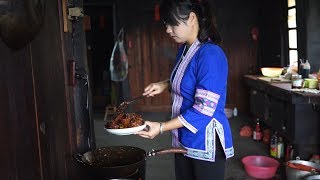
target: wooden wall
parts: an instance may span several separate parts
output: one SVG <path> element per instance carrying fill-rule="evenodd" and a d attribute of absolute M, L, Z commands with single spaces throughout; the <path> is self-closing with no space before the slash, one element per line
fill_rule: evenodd
<path fill-rule="evenodd" d="M 309 0 L 307 1 L 301 1 L 301 3 L 305 3 L 304 8 L 305 6 L 304 12 L 306 12 L 304 21 L 306 25 L 306 31 L 304 32 L 306 36 L 306 59 L 308 59 L 311 65 L 311 72 L 318 72 L 320 69 L 320 32 L 319 34 L 320 28 L 320 23 L 318 20 L 320 17 L 320 1 L 316 0 Z"/>
<path fill-rule="evenodd" d="M 28 177 L 31 179 L 39 179 L 41 176 L 41 165 L 40 150 L 38 126 L 39 122 L 37 118 L 36 106 L 36 102 L 34 98 L 34 90 L 30 52 L 30 48 L 25 48 L 17 52 L 13 53 L 0 41 L 0 50 L 1 54 L 0 69 L 1 67 L 0 75 L 1 79 L 0 84 L 0 109 L 0 140 L 1 144 L 0 153 L 0 158 L 4 161 L 0 166 L 1 179 L 18 179 L 24 177 Z"/>
<path fill-rule="evenodd" d="M 170 74 L 177 48 L 172 39 L 168 39 L 161 22 L 155 22 L 154 17 L 154 7 L 157 1 L 142 1 L 139 3 L 133 3 L 130 1 L 122 0 L 118 2 L 120 26 L 126 27 L 126 35 L 129 61 L 130 65 L 129 69 L 129 84 L 130 92 L 128 98 L 138 96 L 148 83 L 157 81 Z M 237 107 L 240 112 L 248 112 L 249 98 L 247 90 L 243 82 L 243 75 L 257 72 L 257 62 L 259 42 L 251 40 L 251 27 L 257 26 L 259 19 L 259 6 L 258 2 L 254 0 L 236 1 L 230 1 L 210 0 L 213 6 L 217 17 L 218 28 L 222 36 L 223 40 L 222 46 L 228 58 L 229 68 L 228 90 L 227 99 L 227 107 L 233 108 Z M 168 110 L 161 107 L 170 107 L 169 95 L 166 94 L 156 99 L 144 101 L 138 105 L 137 109 L 152 110 L 159 109 L 164 110 Z M 128 48 L 129 41 L 133 46 Z M 138 79 L 132 81 L 133 76 Z M 127 3 L 131 6 L 122 6 Z M 164 71 L 157 72 L 159 68 Z M 144 7 L 139 5 L 144 3 Z M 128 90 L 127 87 L 124 92 Z"/>
<path fill-rule="evenodd" d="M 227 105 L 225 106 L 232 108 L 237 107 L 239 112 L 248 112 L 249 100 L 248 92 L 243 80 L 243 75 L 250 73 L 257 73 L 257 53 L 259 46 L 258 47 L 259 42 L 251 40 L 251 28 L 257 26 L 259 17 L 258 16 L 259 9 L 256 1 L 252 0 L 238 1 L 222 1 L 214 0 L 213 5 L 217 20 L 219 30 L 222 36 L 222 46 L 227 56 L 229 68 L 228 80 Z"/>
<path fill-rule="evenodd" d="M 0 39 L 0 51 L 1 55 L 0 66 L 0 140 L 1 144 L 0 151 L 0 158 L 2 161 L 0 168 L 1 180 L 53 180 L 84 179 L 83 171 L 79 170 L 74 161 L 72 155 L 90 149 L 88 141 L 92 143 L 90 137 L 84 138 L 85 133 L 91 130 L 90 127 L 85 127 L 84 119 L 88 121 L 88 117 L 80 115 L 83 113 L 75 113 L 75 109 L 82 110 L 77 108 L 84 95 L 78 93 L 77 88 L 68 85 L 67 61 L 72 53 L 70 33 L 63 33 L 62 20 L 61 1 L 46 1 L 46 13 L 43 25 L 39 33 L 33 41 L 25 47 L 17 51 L 11 51 Z M 85 52 L 82 48 L 81 52 Z"/>
<path fill-rule="evenodd" d="M 81 20 L 75 25 L 78 29 L 73 42 L 70 33 L 62 33 L 61 1 L 46 1 L 46 14 L 44 24 L 36 38 L 27 46 L 17 51 L 12 51 L 0 40 L 0 48 L 1 57 L 0 64 L 0 143 L 0 158 L 2 162 L 0 166 L 1 179 L 16 180 L 21 179 L 34 180 L 43 179 L 47 180 L 84 179 L 83 172 L 74 163 L 72 157 L 74 153 L 85 151 L 93 146 L 91 132 L 89 113 L 81 107 L 85 104 L 87 92 L 82 87 L 73 87 L 68 84 L 67 60 L 72 59 L 79 60 L 79 65 L 86 70 L 84 40 L 83 32 L 80 27 Z M 126 46 L 129 59 L 129 65 L 128 86 L 124 85 L 123 93 L 128 93 L 125 97 L 129 98 L 140 95 L 146 85 L 153 82 L 165 79 L 169 76 L 177 48 L 177 44 L 167 36 L 162 25 L 154 21 L 154 6 L 157 1 L 147 0 L 134 1 L 128 0 L 117 1 L 120 26 L 124 25 L 126 34 Z M 261 14 L 259 1 L 253 0 L 234 1 L 211 0 L 216 12 L 218 25 L 223 38 L 222 46 L 226 53 L 229 63 L 229 72 L 227 106 L 232 108 L 236 106 L 240 112 L 248 112 L 249 99 L 247 89 L 243 81 L 243 74 L 258 73 L 259 43 L 251 39 L 250 30 L 259 23 Z M 136 110 L 155 111 L 170 111 L 170 100 L 169 93 L 168 92 L 158 97 L 141 101 L 136 106 Z M 314 60 L 317 56 L 317 43 L 312 36 L 318 27 L 313 18 L 318 17 L 316 0 L 312 0 L 313 4 L 309 4 L 310 14 L 307 25 L 310 29 L 308 39 L 309 56 Z M 81 79 L 78 84 L 83 85 Z M 75 2 L 81 4 L 80 0 Z"/>
<path fill-rule="evenodd" d="M 145 87 L 151 83 L 165 80 L 169 78 L 174 64 L 177 49 L 178 45 L 174 42 L 162 31 L 163 27 L 161 24 L 155 23 L 151 25 L 143 25 L 137 26 L 133 29 L 129 29 L 125 40 L 131 45 L 128 47 L 129 69 L 129 73 L 128 77 L 130 88 L 131 96 L 136 97 L 141 95 Z M 169 95 L 169 91 L 165 91 L 165 92 L 152 98 L 146 98 L 142 101 L 138 102 L 136 107 L 138 111 L 171 111 L 171 100 Z"/>

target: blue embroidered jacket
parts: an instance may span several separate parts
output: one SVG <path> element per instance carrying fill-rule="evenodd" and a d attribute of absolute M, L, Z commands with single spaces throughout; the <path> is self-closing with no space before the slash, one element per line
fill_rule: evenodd
<path fill-rule="evenodd" d="M 191 46 L 184 57 L 183 52 L 185 49 L 185 44 L 181 46 L 178 52 L 176 60 L 176 65 L 171 75 L 170 81 L 172 90 L 171 95 L 173 100 L 172 111 L 172 118 L 178 117 L 184 127 L 172 131 L 172 140 L 173 146 L 178 147 L 182 146 L 188 150 L 186 155 L 192 158 L 210 161 L 215 161 L 215 149 L 216 138 L 219 138 L 227 158 L 234 156 L 234 152 L 231 132 L 228 120 L 224 112 L 226 98 L 227 84 L 228 68 L 227 59 L 222 49 L 217 45 L 210 43 L 200 43 L 197 39 Z"/>

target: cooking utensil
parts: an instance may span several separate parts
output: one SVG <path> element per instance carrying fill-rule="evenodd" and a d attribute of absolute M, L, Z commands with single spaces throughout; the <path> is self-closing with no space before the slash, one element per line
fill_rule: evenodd
<path fill-rule="evenodd" d="M 308 176 L 304 179 L 307 180 L 319 180 L 320 179 L 320 175 L 310 175 L 312 176 Z"/>
<path fill-rule="evenodd" d="M 101 177 L 108 178 L 114 178 L 127 177 L 137 172 L 140 168 L 144 168 L 145 162 L 147 157 L 150 157 L 163 154 L 174 153 L 187 153 L 186 149 L 180 148 L 170 148 L 166 149 L 154 150 L 147 152 L 142 149 L 137 147 L 127 146 L 110 146 L 108 147 L 102 147 L 95 150 L 89 151 L 83 154 L 84 155 L 78 154 L 74 155 L 74 157 L 81 165 L 90 169 L 92 173 L 96 174 Z"/>
<path fill-rule="evenodd" d="M 143 99 L 143 98 L 147 96 L 142 95 L 141 96 L 134 98 L 131 100 L 122 102 L 116 109 L 116 111 L 114 117 L 116 117 L 120 114 L 123 113 L 124 109 L 130 104 L 136 101 Z"/>
<path fill-rule="evenodd" d="M 141 95 L 141 96 L 135 98 L 129 101 L 126 102 L 129 104 L 130 104 L 136 101 L 144 98 L 145 97 L 147 97 L 145 95 Z"/>
<path fill-rule="evenodd" d="M 300 160 L 299 156 L 298 158 L 297 156 L 296 160 L 291 160 L 287 162 L 286 169 L 286 174 L 288 179 L 293 180 L 299 180 L 308 176 L 318 174 L 317 170 L 320 170 L 320 165 L 309 161 Z"/>

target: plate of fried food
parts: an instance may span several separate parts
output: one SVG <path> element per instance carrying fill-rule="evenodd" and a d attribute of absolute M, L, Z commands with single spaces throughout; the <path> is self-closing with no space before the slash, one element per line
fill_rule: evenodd
<path fill-rule="evenodd" d="M 144 124 L 144 122 L 141 116 L 135 113 L 121 113 L 114 119 L 113 120 L 106 123 L 105 128 L 106 131 L 112 134 L 119 135 L 130 135 L 142 130 L 146 128 L 146 124 Z"/>

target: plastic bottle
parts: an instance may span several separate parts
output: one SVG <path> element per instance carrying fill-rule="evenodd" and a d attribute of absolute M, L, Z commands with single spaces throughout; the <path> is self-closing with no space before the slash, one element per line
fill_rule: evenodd
<path fill-rule="evenodd" d="M 253 132 L 253 140 L 257 141 L 261 141 L 262 139 L 263 134 L 262 133 L 259 121 L 259 118 L 257 118 L 256 126 L 254 131 Z"/>
<path fill-rule="evenodd" d="M 271 136 L 270 145 L 270 156 L 276 158 L 277 158 L 277 150 L 278 152 L 277 148 L 278 142 L 277 132 L 276 132 Z"/>
<path fill-rule="evenodd" d="M 308 61 L 307 59 L 303 66 L 302 73 L 302 75 L 301 73 L 303 80 L 305 78 L 309 78 L 310 71 L 311 67 Z"/>
<path fill-rule="evenodd" d="M 236 117 L 238 116 L 238 111 L 236 107 L 235 107 L 233 111 L 233 116 Z"/>
<path fill-rule="evenodd" d="M 277 158 L 280 159 L 284 157 L 284 143 L 282 137 L 280 137 L 278 138 L 277 149 Z"/>

